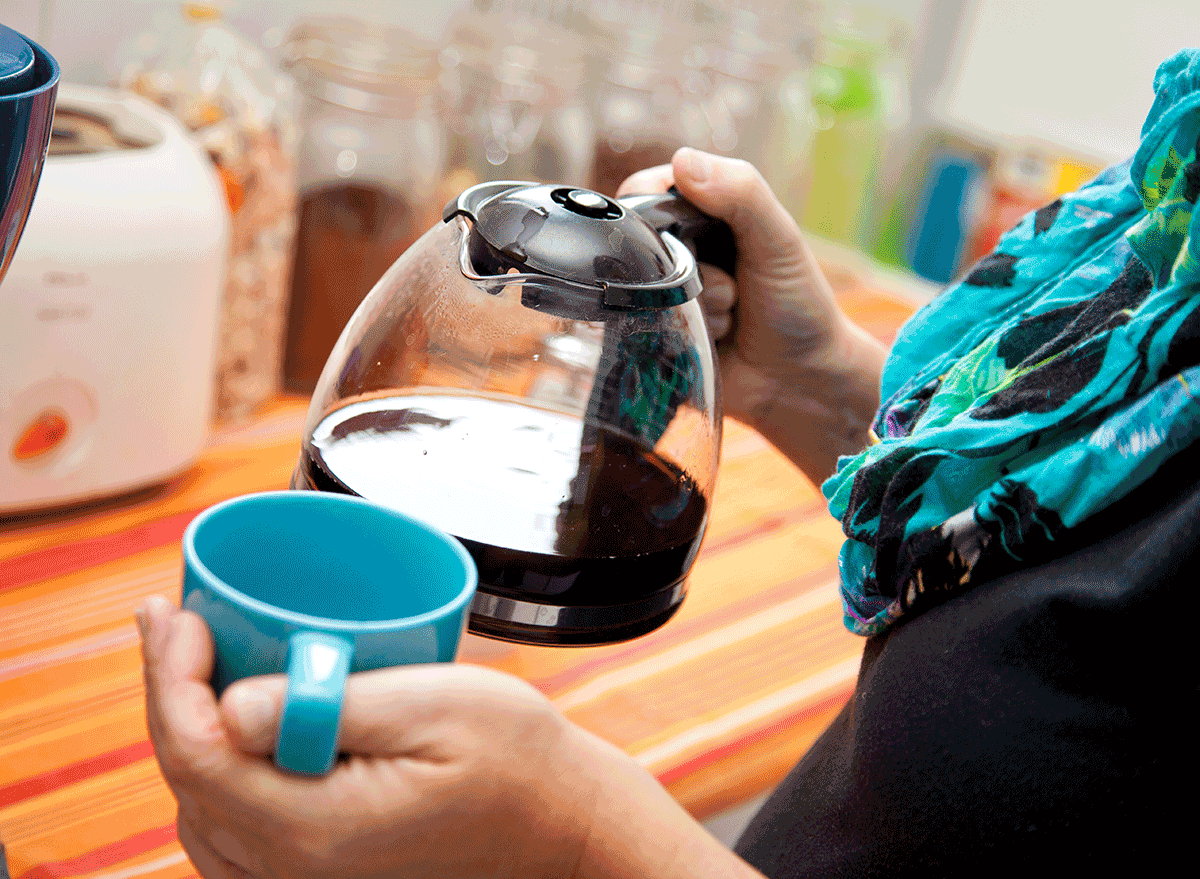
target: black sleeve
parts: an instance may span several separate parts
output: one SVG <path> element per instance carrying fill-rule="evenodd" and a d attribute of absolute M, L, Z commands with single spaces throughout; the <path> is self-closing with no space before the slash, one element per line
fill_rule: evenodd
<path fill-rule="evenodd" d="M 773 794 L 742 837 L 735 850 L 768 877 L 958 875 L 1034 866 L 1040 871 L 1100 868 L 1103 875 L 1127 864 L 1141 873 L 1189 859 L 1196 777 L 1193 720 L 1198 695 L 1189 642 L 1196 617 L 1200 498 L 1200 456 L 1188 451 L 1132 495 L 1077 529 L 1072 549 L 1058 559 L 986 583 L 868 642 L 855 694 L 841 714 Z"/>

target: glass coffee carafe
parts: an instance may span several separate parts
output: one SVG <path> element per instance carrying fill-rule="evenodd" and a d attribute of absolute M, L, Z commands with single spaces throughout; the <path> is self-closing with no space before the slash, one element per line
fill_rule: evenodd
<path fill-rule="evenodd" d="M 685 579 L 704 534 L 718 458 L 721 429 L 718 377 L 704 317 L 696 298 L 700 288 L 695 255 L 732 270 L 733 246 L 729 230 L 672 194 L 612 199 L 588 190 L 545 184 L 498 182 L 475 185 L 449 204 L 440 222 L 393 264 L 348 322 L 321 375 L 310 407 L 294 488 L 354 493 L 420 518 L 460 538 L 477 562 L 480 580 L 470 619 L 470 631 L 504 640 L 542 644 L 599 644 L 635 637 L 665 623 L 683 602 Z"/>

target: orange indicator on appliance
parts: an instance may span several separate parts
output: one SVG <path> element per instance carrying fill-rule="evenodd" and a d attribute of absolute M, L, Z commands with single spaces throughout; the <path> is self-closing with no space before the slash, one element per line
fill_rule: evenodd
<path fill-rule="evenodd" d="M 47 409 L 37 415 L 19 436 L 12 449 L 12 457 L 19 462 L 29 461 L 51 452 L 63 443 L 69 432 L 69 423 L 64 413 L 55 409 Z"/>

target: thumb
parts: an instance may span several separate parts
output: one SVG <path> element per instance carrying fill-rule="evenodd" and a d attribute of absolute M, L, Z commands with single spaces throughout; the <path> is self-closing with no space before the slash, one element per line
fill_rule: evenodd
<path fill-rule="evenodd" d="M 671 163 L 675 184 L 683 196 L 704 212 L 729 224 L 737 242 L 740 266 L 777 275 L 793 274 L 811 258 L 796 222 L 778 200 L 764 179 L 754 166 L 746 161 L 713 155 L 687 146 L 676 151 Z"/>

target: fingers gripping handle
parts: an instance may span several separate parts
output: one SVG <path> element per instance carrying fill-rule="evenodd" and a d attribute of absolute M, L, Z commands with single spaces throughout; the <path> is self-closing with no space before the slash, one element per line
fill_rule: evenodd
<path fill-rule="evenodd" d="M 699 261 L 721 269 L 730 275 L 734 275 L 737 258 L 737 248 L 732 230 L 728 224 L 702 212 L 686 199 L 672 186 L 667 193 L 628 196 L 620 199 L 621 204 L 637 213 L 659 232 L 669 233 L 686 245 Z"/>
<path fill-rule="evenodd" d="M 281 768 L 305 775 L 323 775 L 330 771 L 336 759 L 342 700 L 353 653 L 353 645 L 348 639 L 319 632 L 299 632 L 290 637 L 288 671 L 288 689 L 276 745 L 275 764 Z"/>

